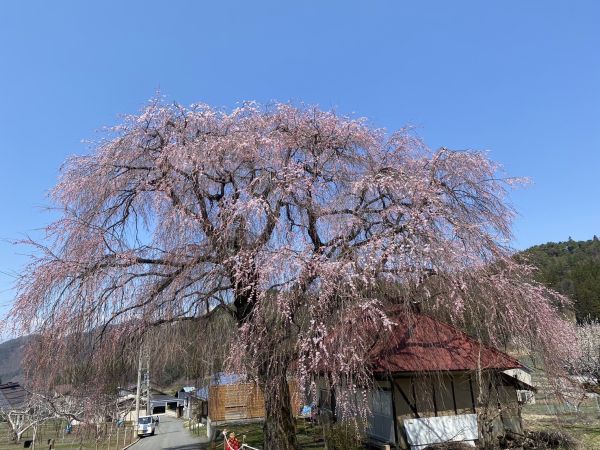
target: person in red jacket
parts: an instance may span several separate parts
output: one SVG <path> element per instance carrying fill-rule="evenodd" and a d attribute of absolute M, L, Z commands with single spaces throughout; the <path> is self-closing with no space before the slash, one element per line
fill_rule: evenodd
<path fill-rule="evenodd" d="M 225 444 L 225 450 L 239 450 L 240 448 L 240 444 L 236 437 L 234 432 L 231 432 L 228 439 L 226 439 Z"/>

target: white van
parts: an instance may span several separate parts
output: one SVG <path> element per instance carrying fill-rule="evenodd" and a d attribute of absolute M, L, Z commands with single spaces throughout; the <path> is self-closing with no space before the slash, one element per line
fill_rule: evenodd
<path fill-rule="evenodd" d="M 137 431 L 138 436 L 154 435 L 156 426 L 152 416 L 141 416 L 138 418 Z"/>

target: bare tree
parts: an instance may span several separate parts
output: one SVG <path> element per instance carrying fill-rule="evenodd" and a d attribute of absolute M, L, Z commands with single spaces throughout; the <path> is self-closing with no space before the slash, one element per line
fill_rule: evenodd
<path fill-rule="evenodd" d="M 30 393 L 27 397 L 26 401 L 16 407 L 10 408 L 0 408 L 0 419 L 3 419 L 9 425 L 13 438 L 16 442 L 20 441 L 23 434 L 32 428 L 35 431 L 40 424 L 53 417 L 53 413 L 49 408 L 43 397 Z"/>
<path fill-rule="evenodd" d="M 508 335 L 514 342 L 553 356 L 564 354 L 570 331 L 546 297 L 553 294 L 528 279 L 531 268 L 513 261 L 508 245 L 513 211 L 506 201 L 506 188 L 518 180 L 500 177 L 497 165 L 480 152 L 431 151 L 406 130 L 388 134 L 365 123 L 316 109 L 279 104 L 266 108 L 251 103 L 228 113 L 199 104 L 188 108 L 152 102 L 140 115 L 129 117 L 88 155 L 70 158 L 63 168 L 61 178 L 51 195 L 62 216 L 48 227 L 44 242 L 27 241 L 38 250 L 18 283 L 18 297 L 9 316 L 23 333 L 37 332 L 44 337 L 34 364 L 56 373 L 75 363 L 81 373 L 107 368 L 107 355 L 123 352 L 125 341 L 141 340 L 146 331 L 160 326 L 172 331 L 175 323 L 228 317 L 226 354 L 228 367 L 255 377 L 266 395 L 265 448 L 283 450 L 297 448 L 287 380 L 291 375 L 314 390 L 315 378 L 327 368 L 331 385 L 362 386 L 369 383 L 368 354 L 372 339 L 366 329 L 393 327 L 380 296 L 382 285 L 399 286 L 392 302 L 409 312 L 416 297 L 431 310 L 440 310 L 456 323 L 473 323 L 482 338 L 502 344 Z M 94 351 L 80 347 L 76 340 L 94 336 Z M 44 362 L 52 357 L 62 361 L 54 365 Z"/>

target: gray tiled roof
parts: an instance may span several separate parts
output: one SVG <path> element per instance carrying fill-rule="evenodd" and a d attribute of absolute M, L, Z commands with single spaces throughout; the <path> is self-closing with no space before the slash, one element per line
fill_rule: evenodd
<path fill-rule="evenodd" d="M 0 384 L 0 409 L 17 409 L 26 404 L 27 397 L 27 393 L 20 384 L 12 382 L 8 382 L 10 383 Z"/>

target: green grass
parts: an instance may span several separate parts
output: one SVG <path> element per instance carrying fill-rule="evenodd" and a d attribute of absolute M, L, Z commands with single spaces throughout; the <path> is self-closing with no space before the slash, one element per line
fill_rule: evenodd
<path fill-rule="evenodd" d="M 253 447 L 261 449 L 263 445 L 263 422 L 229 425 L 219 427 L 220 432 L 225 428 L 228 432 L 234 431 L 240 443 L 245 443 Z M 296 421 L 296 432 L 298 441 L 302 450 L 323 450 L 324 448 L 322 428 L 317 425 L 308 424 L 301 420 Z"/>
<path fill-rule="evenodd" d="M 585 413 L 565 413 L 553 415 L 523 414 L 524 426 L 526 430 L 543 431 L 559 431 L 568 433 L 579 442 L 582 450 L 600 450 L 600 420 L 597 415 L 591 415 Z"/>
<path fill-rule="evenodd" d="M 524 406 L 522 412 L 523 422 L 525 430 L 544 431 L 559 431 L 568 433 L 578 441 L 582 450 L 600 450 L 600 403 L 594 398 L 589 398 L 582 401 L 578 405 L 570 404 L 556 397 L 546 376 L 542 370 L 534 370 L 533 375 L 533 381 L 538 387 L 538 392 L 535 397 L 537 403 Z"/>

